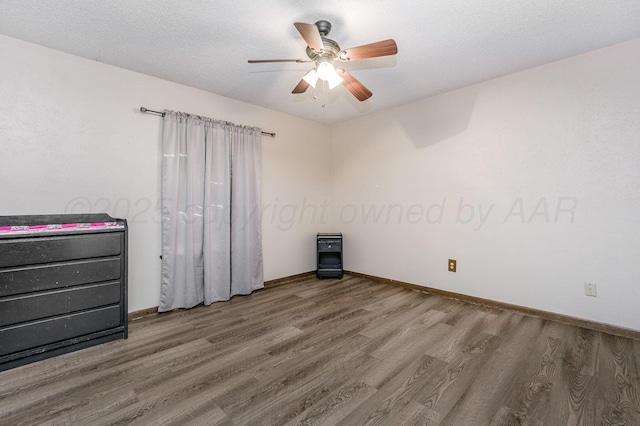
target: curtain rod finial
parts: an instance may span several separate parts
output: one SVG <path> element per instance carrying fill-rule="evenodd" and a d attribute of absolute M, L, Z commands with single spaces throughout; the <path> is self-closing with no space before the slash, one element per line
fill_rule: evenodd
<path fill-rule="evenodd" d="M 147 112 L 147 108 L 141 106 L 140 109 L 140 111 L 144 113 Z"/>

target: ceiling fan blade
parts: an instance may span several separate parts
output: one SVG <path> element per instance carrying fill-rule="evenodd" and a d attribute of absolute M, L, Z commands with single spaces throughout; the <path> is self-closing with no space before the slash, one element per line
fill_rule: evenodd
<path fill-rule="evenodd" d="M 303 79 L 298 83 L 298 85 L 293 89 L 292 93 L 297 94 L 304 93 L 307 89 L 309 87 L 309 83 Z"/>
<path fill-rule="evenodd" d="M 283 62 L 292 62 L 301 63 L 312 62 L 311 60 L 295 59 L 266 59 L 262 60 L 248 60 L 248 63 L 264 63 Z"/>
<path fill-rule="evenodd" d="M 398 51 L 396 42 L 393 39 L 389 39 L 369 44 L 347 49 L 340 56 L 341 59 L 358 60 L 376 57 L 395 55 Z"/>
<path fill-rule="evenodd" d="M 372 92 L 345 70 L 340 74 L 343 79 L 343 85 L 360 101 L 364 101 L 372 96 Z"/>
<path fill-rule="evenodd" d="M 310 48 L 317 52 L 324 50 L 324 45 L 318 28 L 315 24 L 299 23 L 294 23 L 294 25 Z"/>

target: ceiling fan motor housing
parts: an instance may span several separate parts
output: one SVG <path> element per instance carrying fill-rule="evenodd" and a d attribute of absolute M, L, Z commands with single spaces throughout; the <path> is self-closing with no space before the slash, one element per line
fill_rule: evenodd
<path fill-rule="evenodd" d="M 337 58 L 341 50 L 337 42 L 326 37 L 329 33 L 332 27 L 330 22 L 325 20 L 318 20 L 315 24 L 321 37 L 324 48 L 320 53 L 307 46 L 306 51 L 307 55 L 311 60 L 316 61 L 321 58 L 325 58 L 331 61 L 336 58 Z"/>
<path fill-rule="evenodd" d="M 341 50 L 339 45 L 335 41 L 322 36 L 322 41 L 325 49 L 321 52 L 317 52 L 307 46 L 306 51 L 307 55 L 310 59 L 315 61 L 320 58 L 327 58 L 331 60 L 337 58 Z"/>

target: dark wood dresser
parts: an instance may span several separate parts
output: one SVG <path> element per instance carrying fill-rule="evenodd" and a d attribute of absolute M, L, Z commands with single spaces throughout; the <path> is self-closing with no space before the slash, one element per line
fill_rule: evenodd
<path fill-rule="evenodd" d="M 113 340 L 127 338 L 127 220 L 115 219 L 105 214 L 76 215 L 0 216 L 0 371 Z"/>

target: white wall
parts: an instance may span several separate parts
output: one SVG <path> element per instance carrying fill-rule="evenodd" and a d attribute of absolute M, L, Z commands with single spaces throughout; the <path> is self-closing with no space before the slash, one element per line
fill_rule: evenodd
<path fill-rule="evenodd" d="M 173 109 L 259 127 L 278 134 L 275 139 L 263 137 L 263 202 L 265 206 L 263 233 L 265 280 L 311 271 L 315 266 L 314 236 L 321 226 L 319 214 L 314 220 L 308 208 L 306 216 L 290 219 L 295 206 L 305 203 L 320 206 L 328 199 L 326 136 L 330 133 L 326 126 L 188 87 L 84 59 L 0 35 L 0 144 L 0 215 L 101 212 L 128 219 L 130 231 L 129 248 L 129 311 L 135 311 L 158 305 L 160 275 L 159 178 L 159 132 L 162 121 L 159 117 L 138 112 L 140 106 L 156 109 Z"/>
<path fill-rule="evenodd" d="M 275 139 L 263 138 L 263 229 L 265 278 L 269 280 L 315 269 L 314 235 L 318 231 L 344 231 L 347 269 L 640 330 L 640 318 L 637 314 L 639 266 L 640 156 L 640 39 L 327 128 L 322 125 L 205 92 L 0 36 L 0 206 L 0 215 L 101 211 L 130 220 L 130 312 L 157 305 L 159 292 L 159 117 L 138 113 L 139 106 L 174 109 L 260 127 L 278 134 Z M 584 297 L 584 281 L 597 282 L 598 298 Z M 447 258 L 458 259 L 458 273 L 446 272 Z M 380 215 L 363 218 L 362 209 Z"/>
<path fill-rule="evenodd" d="M 345 235 L 345 268 L 360 272 L 639 330 L 640 262 L 640 40 L 636 40 L 333 126 L 331 141 L 333 222 Z M 584 282 L 597 283 L 597 298 L 585 296 Z M 458 273 L 446 271 L 449 257 L 458 261 Z M 381 216 L 362 216 L 372 208 Z"/>

